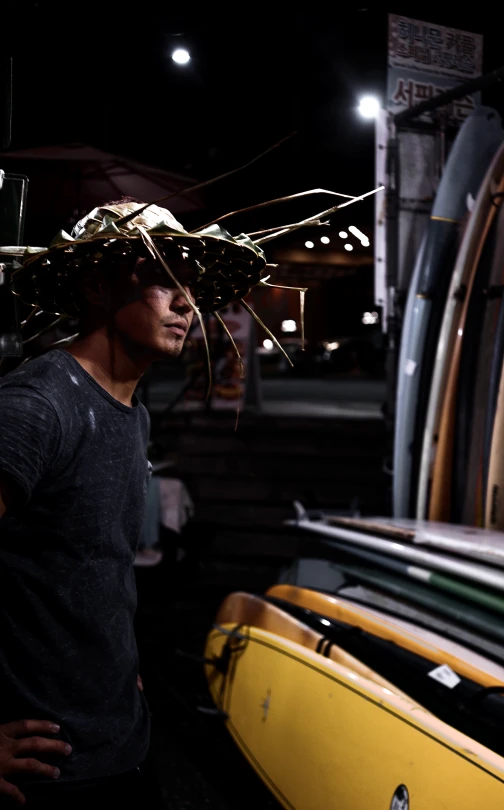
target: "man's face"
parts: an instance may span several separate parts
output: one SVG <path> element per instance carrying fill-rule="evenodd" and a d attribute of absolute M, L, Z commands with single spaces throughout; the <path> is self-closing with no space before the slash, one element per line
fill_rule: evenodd
<path fill-rule="evenodd" d="M 133 354 L 152 361 L 168 357 L 176 358 L 180 354 L 189 328 L 193 318 L 193 310 L 160 263 L 150 258 L 137 260 L 134 271 L 124 275 L 119 274 L 117 281 L 112 286 L 112 299 L 114 311 L 114 326 L 117 334 Z M 195 272 L 181 259 L 169 259 L 168 265 L 194 304 L 193 287 L 196 276 Z"/>

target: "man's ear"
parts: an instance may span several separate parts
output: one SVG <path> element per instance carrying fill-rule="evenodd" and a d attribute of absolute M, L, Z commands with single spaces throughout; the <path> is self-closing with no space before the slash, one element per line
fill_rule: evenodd
<path fill-rule="evenodd" d="M 111 308 L 111 292 L 110 287 L 99 270 L 95 270 L 84 277 L 81 283 L 81 292 L 88 302 L 94 306 L 101 308 L 108 312 Z"/>

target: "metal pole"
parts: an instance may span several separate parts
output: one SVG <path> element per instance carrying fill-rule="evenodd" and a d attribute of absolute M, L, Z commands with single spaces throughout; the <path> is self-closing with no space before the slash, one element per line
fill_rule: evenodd
<path fill-rule="evenodd" d="M 12 127 L 12 93 L 13 71 L 13 57 L 0 57 L 0 146 L 2 150 L 8 149 L 11 143 Z"/>
<path fill-rule="evenodd" d="M 9 267 L 5 263 L 0 263 L 0 320 L 2 327 L 0 333 L 0 357 L 21 357 L 23 354 L 23 345 L 19 321 L 18 304 L 18 299 L 12 292 L 12 287 Z"/>
<path fill-rule="evenodd" d="M 399 152 L 396 128 L 392 120 L 390 127 L 390 133 L 387 147 L 386 218 L 387 222 L 386 239 L 386 254 L 387 258 L 386 275 L 386 285 L 388 301 L 387 314 L 387 327 L 388 341 L 386 367 L 387 384 L 387 405 L 386 420 L 389 428 L 393 428 L 395 417 L 395 404 L 397 377 L 397 351 L 399 340 L 399 325 L 396 296 L 398 265 L 398 219 L 399 197 Z"/>

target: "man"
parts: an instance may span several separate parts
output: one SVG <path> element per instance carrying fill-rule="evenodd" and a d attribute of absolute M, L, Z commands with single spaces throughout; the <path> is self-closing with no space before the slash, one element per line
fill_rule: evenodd
<path fill-rule="evenodd" d="M 153 223 L 138 217 L 137 228 L 107 242 L 95 242 L 96 225 L 141 208 L 131 202 L 97 209 L 76 227 L 75 251 L 65 258 L 66 286 L 51 290 L 47 265 L 54 260 L 55 249 L 44 252 L 45 261 L 28 263 L 32 293 L 20 282 L 25 300 L 34 303 L 45 295 L 45 310 L 80 314 L 80 335 L 67 349 L 52 349 L 0 379 L 0 795 L 31 807 L 73 808 L 120 806 L 155 808 L 158 796 L 147 798 L 143 766 L 149 746 L 149 714 L 138 673 L 138 653 L 132 627 L 137 597 L 132 564 L 143 519 L 148 472 L 149 415 L 134 393 L 139 379 L 154 360 L 179 356 L 194 313 L 195 266 L 167 239 L 161 263 L 158 249 L 149 252 L 141 238 Z M 167 210 L 156 209 L 155 215 L 177 225 Z M 53 310 L 47 302 L 54 292 Z"/>
<path fill-rule="evenodd" d="M 266 258 L 260 245 L 305 225 L 318 225 L 339 206 L 293 225 L 233 237 L 217 223 L 238 212 L 232 212 L 189 234 L 165 208 L 128 201 L 96 208 L 75 226 L 71 235 L 61 231 L 48 249 L 27 248 L 21 268 L 14 274 L 15 292 L 26 302 L 49 312 L 81 319 L 80 337 L 69 348 L 53 350 L 7 374 L 0 385 L 0 794 L 32 806 L 85 810 L 126 804 L 153 810 L 159 797 L 146 798 L 142 767 L 149 747 L 149 718 L 138 675 L 138 656 L 133 630 L 136 595 L 132 564 L 143 519 L 148 469 L 146 450 L 149 428 L 148 414 L 134 394 L 138 381 L 153 360 L 179 355 L 194 313 L 211 312 L 222 322 L 217 311 L 233 301 L 241 303 L 274 338 L 243 299 L 257 284 L 266 284 Z"/>

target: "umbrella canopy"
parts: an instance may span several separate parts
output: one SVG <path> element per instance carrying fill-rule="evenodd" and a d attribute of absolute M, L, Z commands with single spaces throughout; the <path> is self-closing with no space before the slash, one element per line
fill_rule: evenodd
<path fill-rule="evenodd" d="M 117 200 L 124 196 L 131 196 L 143 201 L 152 201 L 196 184 L 197 180 L 160 169 L 80 143 L 66 144 L 40 147 L 0 153 L 0 167 L 7 171 L 26 174 L 30 181 L 28 201 L 28 215 L 56 217 L 61 221 L 73 218 L 78 219 L 85 212 L 108 201 Z M 167 207 L 177 213 L 193 212 L 204 208 L 203 198 L 196 192 L 186 196 L 178 196 L 167 202 Z"/>

